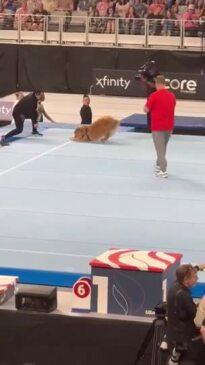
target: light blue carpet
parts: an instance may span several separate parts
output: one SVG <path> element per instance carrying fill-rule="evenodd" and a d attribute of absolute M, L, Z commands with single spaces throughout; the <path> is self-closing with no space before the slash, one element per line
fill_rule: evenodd
<path fill-rule="evenodd" d="M 17 139 L 8 147 L 0 148 L 0 267 L 82 273 L 90 273 L 89 261 L 97 255 L 112 247 L 158 250 L 184 253 L 183 262 L 205 263 L 205 151 L 204 137 L 173 135 L 168 146 L 169 179 L 160 179 L 155 177 L 153 171 L 155 155 L 151 136 L 147 134 L 125 133 L 118 133 L 105 144 L 95 143 L 75 143 L 68 140 L 73 130 L 56 127 L 44 130 L 44 137 L 31 136 L 28 127 L 23 138 Z"/>

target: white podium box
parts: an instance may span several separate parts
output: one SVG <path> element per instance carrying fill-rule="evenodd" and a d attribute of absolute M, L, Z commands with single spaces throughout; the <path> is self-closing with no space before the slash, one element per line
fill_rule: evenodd
<path fill-rule="evenodd" d="M 166 300 L 167 290 L 175 279 L 175 272 L 180 263 L 182 255 L 177 253 L 169 253 L 149 251 L 145 251 L 116 249 L 112 249 L 100 255 L 90 262 L 92 278 L 91 303 L 91 312 L 108 313 L 139 316 L 153 316 L 156 305 Z"/>

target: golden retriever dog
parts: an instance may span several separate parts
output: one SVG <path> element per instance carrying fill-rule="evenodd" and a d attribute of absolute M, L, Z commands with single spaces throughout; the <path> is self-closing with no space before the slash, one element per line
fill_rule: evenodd
<path fill-rule="evenodd" d="M 110 116 L 105 116 L 100 118 L 93 123 L 89 125 L 83 125 L 77 128 L 74 132 L 74 137 L 70 139 L 74 141 L 84 142 L 97 141 L 103 141 L 103 142 L 107 140 L 115 133 L 118 127 L 120 122 Z"/>

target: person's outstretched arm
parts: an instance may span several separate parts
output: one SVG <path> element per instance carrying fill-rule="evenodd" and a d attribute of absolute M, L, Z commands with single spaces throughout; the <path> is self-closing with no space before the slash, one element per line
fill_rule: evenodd
<path fill-rule="evenodd" d="M 47 113 L 43 105 L 44 104 L 40 104 L 38 107 L 38 111 L 44 115 L 46 119 L 47 119 L 53 123 L 56 123 Z"/>

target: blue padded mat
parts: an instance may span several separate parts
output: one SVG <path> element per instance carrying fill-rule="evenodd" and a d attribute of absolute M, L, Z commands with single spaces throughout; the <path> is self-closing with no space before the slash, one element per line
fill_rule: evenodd
<path fill-rule="evenodd" d="M 23 134 L 16 137 L 16 141 L 7 147 L 0 149 L 0 198 L 1 202 L 0 213 L 0 274 L 15 273 L 20 276 L 22 282 L 26 282 L 68 286 L 72 285 L 79 275 L 90 275 L 89 261 L 104 251 L 112 247 L 183 252 L 185 262 L 203 263 L 204 251 L 204 229 L 205 219 L 203 214 L 205 207 L 205 165 L 204 160 L 205 146 L 203 137 L 183 136 L 175 135 L 171 138 L 168 149 L 169 177 L 166 181 L 156 179 L 153 173 L 155 154 L 151 137 L 147 134 L 135 133 L 117 133 L 106 143 L 76 143 L 69 140 L 76 125 L 43 123 L 39 127 L 44 137 L 31 136 L 31 124 L 26 122 Z M 203 284 L 194 289 L 201 293 L 205 293 Z M 1 134 L 11 130 L 10 126 L 1 129 Z M 133 126 L 119 128 L 128 131 L 133 130 Z M 205 277 L 200 275 L 200 283 L 205 282 Z"/>
<path fill-rule="evenodd" d="M 175 125 L 174 132 L 177 133 L 177 132 L 195 134 L 205 134 L 205 118 L 201 117 L 176 116 L 175 121 Z M 147 128 L 147 122 L 146 115 L 144 114 L 133 114 L 121 120 L 121 126 L 134 127 L 136 132 L 140 131 L 141 132 L 145 132 Z"/>

